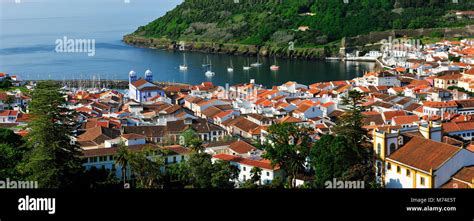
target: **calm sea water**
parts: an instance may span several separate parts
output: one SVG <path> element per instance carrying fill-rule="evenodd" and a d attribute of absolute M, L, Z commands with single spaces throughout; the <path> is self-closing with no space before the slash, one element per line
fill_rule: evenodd
<path fill-rule="evenodd" d="M 247 82 L 253 78 L 259 83 L 269 86 L 283 83 L 290 80 L 306 84 L 323 81 L 350 79 L 361 74 L 366 70 L 373 68 L 373 63 L 353 63 L 278 59 L 279 72 L 271 72 L 268 67 L 274 63 L 273 59 L 262 59 L 263 66 L 244 72 L 242 67 L 249 62 L 253 63 L 257 59 L 253 57 L 229 56 L 186 52 L 186 58 L 189 68 L 188 72 L 181 72 L 178 67 L 183 61 L 183 53 L 160 50 L 134 48 L 121 42 L 122 36 L 132 32 L 140 25 L 144 25 L 163 15 L 183 0 L 127 0 L 95 0 L 16 0 L 0 0 L 0 71 L 19 75 L 25 79 L 90 79 L 94 76 L 103 79 L 127 79 L 128 73 L 133 68 L 141 77 L 146 69 L 152 69 L 156 80 L 173 82 L 196 83 L 211 81 L 219 85 Z M 72 39 L 86 39 L 95 41 L 95 56 L 89 56 L 85 53 L 56 53 L 56 40 L 65 38 Z M 209 78 L 204 75 L 206 70 L 201 65 L 206 58 L 211 60 L 215 76 Z M 230 74 L 226 69 L 232 60 L 235 70 Z"/>

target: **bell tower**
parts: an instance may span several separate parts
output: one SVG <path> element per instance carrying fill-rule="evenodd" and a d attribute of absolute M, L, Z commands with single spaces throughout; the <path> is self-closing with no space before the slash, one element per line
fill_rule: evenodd
<path fill-rule="evenodd" d="M 145 71 L 145 80 L 149 82 L 149 83 L 153 83 L 153 74 L 149 69 Z"/>
<path fill-rule="evenodd" d="M 132 83 L 136 81 L 137 79 L 136 72 L 132 70 L 129 72 L 129 83 Z"/>

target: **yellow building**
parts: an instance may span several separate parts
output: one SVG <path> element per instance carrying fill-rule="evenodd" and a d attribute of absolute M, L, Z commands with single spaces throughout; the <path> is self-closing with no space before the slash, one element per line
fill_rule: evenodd
<path fill-rule="evenodd" d="M 436 187 L 434 179 L 436 170 L 440 168 L 444 162 L 453 157 L 454 154 L 458 152 L 460 148 L 448 144 L 440 143 L 442 135 L 442 128 L 440 124 L 431 123 L 427 124 L 418 125 L 418 130 L 377 130 L 373 130 L 373 147 L 377 157 L 375 166 L 378 180 L 379 183 L 388 188 L 431 188 Z M 441 150 L 433 152 L 433 148 L 439 148 Z M 429 158 L 424 158 L 430 156 Z"/>
<path fill-rule="evenodd" d="M 458 73 L 454 74 L 448 74 L 437 77 L 434 80 L 434 87 L 439 88 L 448 89 L 448 87 L 453 86 L 458 86 L 458 80 L 462 78 L 462 74 Z"/>
<path fill-rule="evenodd" d="M 474 152 L 463 148 L 440 142 L 442 130 L 440 125 L 430 123 L 418 126 L 418 130 L 401 131 L 397 130 L 373 130 L 373 147 L 376 154 L 377 154 L 376 167 L 378 182 L 387 188 L 439 188 L 452 179 L 453 175 L 464 167 L 474 166 Z M 469 180 L 469 176 L 463 176 L 465 180 Z"/>

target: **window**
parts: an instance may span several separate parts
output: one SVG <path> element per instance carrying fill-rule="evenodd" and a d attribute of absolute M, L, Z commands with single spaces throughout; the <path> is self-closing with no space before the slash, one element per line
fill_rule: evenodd
<path fill-rule="evenodd" d="M 270 176 L 270 173 L 268 171 L 267 174 L 266 172 L 267 176 Z"/>
<path fill-rule="evenodd" d="M 411 176 L 411 172 L 408 168 L 406 171 L 406 176 L 409 177 Z"/>
<path fill-rule="evenodd" d="M 184 161 L 184 157 L 185 158 L 183 154 L 181 157 L 181 161 Z"/>
<path fill-rule="evenodd" d="M 176 163 L 176 159 L 177 160 L 175 155 L 174 157 L 173 155 L 173 163 Z"/>
<path fill-rule="evenodd" d="M 391 170 L 391 163 L 387 163 L 387 170 Z"/>
<path fill-rule="evenodd" d="M 97 162 L 97 157 L 91 157 L 90 159 L 90 163 L 94 163 Z"/>
<path fill-rule="evenodd" d="M 168 159 L 167 156 L 164 160 L 165 162 L 163 163 L 168 164 Z"/>
<path fill-rule="evenodd" d="M 381 152 L 381 145 L 379 142 L 377 145 L 377 152 L 375 153 L 380 154 Z"/>
<path fill-rule="evenodd" d="M 396 148 L 394 143 L 393 142 L 390 146 L 390 154 L 392 154 L 395 150 Z"/>
<path fill-rule="evenodd" d="M 243 171 L 246 171 L 246 167 L 243 167 Z"/>
<path fill-rule="evenodd" d="M 420 178 L 420 183 L 421 185 L 425 185 L 425 178 L 423 177 Z"/>
<path fill-rule="evenodd" d="M 246 181 L 246 175 L 243 175 L 243 180 Z"/>
<path fill-rule="evenodd" d="M 376 171 L 377 176 L 381 176 L 382 168 L 382 162 L 378 161 L 377 164 L 376 169 L 377 173 Z"/>
<path fill-rule="evenodd" d="M 401 173 L 401 169 L 400 166 L 397 166 L 397 173 Z"/>

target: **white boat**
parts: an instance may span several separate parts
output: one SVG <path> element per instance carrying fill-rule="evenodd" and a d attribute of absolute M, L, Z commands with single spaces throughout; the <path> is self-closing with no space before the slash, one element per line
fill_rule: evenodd
<path fill-rule="evenodd" d="M 206 67 L 210 66 L 210 61 L 208 56 L 206 57 L 207 59 L 203 62 L 202 67 Z"/>
<path fill-rule="evenodd" d="M 247 66 L 243 66 L 243 70 L 246 71 L 250 70 L 251 68 L 252 67 L 248 65 L 249 61 L 248 63 L 247 61 Z"/>
<path fill-rule="evenodd" d="M 182 71 L 187 71 L 188 69 L 188 67 L 186 63 L 186 58 L 184 53 L 183 56 L 183 64 L 179 66 L 179 69 Z"/>
<path fill-rule="evenodd" d="M 206 71 L 205 74 L 207 77 L 211 77 L 215 75 L 214 71 L 213 73 L 212 70 L 212 65 L 213 64 L 209 63 L 209 70 Z"/>
<path fill-rule="evenodd" d="M 188 67 L 184 65 L 180 65 L 179 68 L 181 71 L 187 71 L 188 69 Z"/>
<path fill-rule="evenodd" d="M 259 53 L 257 53 L 257 61 L 254 63 L 250 65 L 253 67 L 259 67 L 263 64 L 259 63 Z"/>
<path fill-rule="evenodd" d="M 211 77 L 215 75 L 215 72 L 210 71 L 206 71 L 208 72 L 205 72 L 205 74 L 207 77 Z"/>
<path fill-rule="evenodd" d="M 228 72 L 233 72 L 234 70 L 232 62 L 232 59 L 230 62 L 230 65 L 227 69 Z"/>
<path fill-rule="evenodd" d="M 278 71 L 280 67 L 278 66 L 276 61 L 276 57 L 274 57 L 274 64 L 270 66 L 270 70 L 274 71 Z"/>

